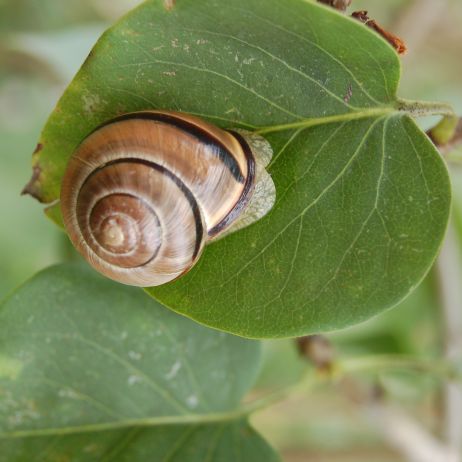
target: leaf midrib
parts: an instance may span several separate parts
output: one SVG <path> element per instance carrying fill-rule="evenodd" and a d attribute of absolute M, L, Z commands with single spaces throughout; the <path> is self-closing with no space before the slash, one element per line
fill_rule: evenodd
<path fill-rule="evenodd" d="M 69 435 L 94 432 L 98 432 L 138 427 L 153 427 L 167 425 L 201 425 L 213 423 L 236 421 L 248 416 L 252 409 L 247 406 L 242 406 L 229 411 L 205 414 L 189 414 L 133 419 L 125 419 L 121 421 L 109 422 L 53 428 L 53 427 L 36 430 L 26 430 L 7 432 L 0 432 L 0 440 L 5 440 L 29 437 L 44 437 L 62 435 Z"/>
<path fill-rule="evenodd" d="M 308 118 L 301 121 L 290 123 L 257 128 L 254 132 L 261 135 L 264 135 L 270 133 L 295 129 L 303 129 L 321 125 L 353 121 L 361 119 L 374 118 L 380 118 L 384 116 L 390 116 L 394 113 L 407 112 L 405 111 L 400 111 L 391 106 L 382 106 L 375 108 L 366 108 L 356 111 L 346 113 L 315 118 Z"/>

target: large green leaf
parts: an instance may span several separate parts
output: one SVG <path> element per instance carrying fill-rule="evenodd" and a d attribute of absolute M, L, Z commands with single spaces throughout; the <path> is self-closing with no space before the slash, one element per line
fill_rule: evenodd
<path fill-rule="evenodd" d="M 104 279 L 88 269 L 73 265 L 60 265 L 38 274 L 3 303 L 0 312 L 0 462 L 39 461 L 126 461 L 167 460 L 171 461 L 240 460 L 272 461 L 278 459 L 264 441 L 249 427 L 244 414 L 239 411 L 239 401 L 254 381 L 260 361 L 260 343 L 204 328 L 162 307 L 140 290 L 119 285 Z"/>
<path fill-rule="evenodd" d="M 262 128 L 276 152 L 269 170 L 277 187 L 277 202 L 272 212 L 258 223 L 209 246 L 192 272 L 171 284 L 148 291 L 165 305 L 202 323 L 253 338 L 287 336 L 337 328 L 356 323 L 397 303 L 420 282 L 434 259 L 444 233 L 449 211 L 450 194 L 447 172 L 435 148 L 407 114 L 407 108 L 395 99 L 400 67 L 396 53 L 383 39 L 364 26 L 316 3 L 299 0 L 200 0 L 179 0 L 173 11 L 165 11 L 160 0 L 144 3 L 103 35 L 47 123 L 41 141 L 41 151 L 35 156 L 36 176 L 29 189 L 43 202 L 58 200 L 60 183 L 67 160 L 80 140 L 100 123 L 121 112 L 161 107 L 195 113 L 226 128 L 243 127 L 252 130 Z M 51 213 L 59 223 L 56 206 Z"/>

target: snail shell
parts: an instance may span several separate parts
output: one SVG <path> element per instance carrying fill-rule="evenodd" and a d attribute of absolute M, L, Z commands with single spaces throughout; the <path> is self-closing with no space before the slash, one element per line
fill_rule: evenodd
<path fill-rule="evenodd" d="M 160 111 L 146 111 L 126 114 L 109 121 L 98 128 L 79 145 L 68 163 L 61 188 L 61 208 L 65 227 L 75 247 L 94 268 L 108 277 L 126 284 L 145 287 L 164 284 L 187 272 L 197 261 L 206 242 L 247 225 L 260 218 L 273 206 L 275 195 L 274 184 L 264 168 L 271 158 L 270 146 L 261 138 L 237 132 L 225 131 L 188 114 Z"/>

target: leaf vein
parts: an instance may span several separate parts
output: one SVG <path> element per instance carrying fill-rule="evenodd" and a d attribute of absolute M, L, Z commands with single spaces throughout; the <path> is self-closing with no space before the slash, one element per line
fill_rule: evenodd
<path fill-rule="evenodd" d="M 226 38 L 237 41 L 249 47 L 259 51 L 285 66 L 289 70 L 298 74 L 307 80 L 311 82 L 323 90 L 331 97 L 350 109 L 359 110 L 359 108 L 346 103 L 343 99 L 330 90 L 321 82 L 297 68 L 292 66 L 287 62 L 264 48 L 241 39 L 232 35 L 211 31 L 206 30 L 184 29 L 187 31 L 199 33 L 209 34 Z M 377 100 L 376 103 L 381 104 Z"/>
<path fill-rule="evenodd" d="M 100 462 L 109 462 L 116 459 L 116 457 L 120 456 L 122 453 L 137 436 L 141 433 L 142 429 L 140 428 L 133 428 L 132 430 L 128 431 L 127 435 L 122 440 L 115 448 L 111 448 L 109 452 L 102 458 Z"/>
<path fill-rule="evenodd" d="M 380 194 L 381 185 L 383 177 L 384 171 L 384 167 L 385 153 L 384 144 L 382 145 L 381 168 L 379 174 L 377 182 L 376 195 L 372 209 L 361 226 L 358 232 L 348 247 L 343 254 L 332 276 L 321 288 L 318 293 L 318 295 L 311 299 L 306 303 L 301 306 L 306 306 L 307 303 L 311 303 L 318 298 L 324 291 L 333 281 L 337 279 L 338 274 L 346 258 L 350 253 L 363 233 L 367 225 L 371 219 L 375 212 L 378 212 L 378 202 Z M 384 143 L 386 126 L 389 119 L 387 118 L 384 123 L 382 139 Z"/>
<path fill-rule="evenodd" d="M 237 8 L 231 8 L 243 12 L 245 12 L 257 19 L 270 25 L 270 26 L 280 30 L 301 40 L 308 43 L 316 48 L 327 56 L 330 60 L 338 65 L 344 69 L 356 83 L 366 97 L 373 103 L 379 105 L 384 104 L 375 98 L 365 89 L 363 84 L 361 83 L 350 69 L 327 50 L 321 46 L 317 43 L 306 37 L 295 32 L 289 30 L 265 18 L 261 17 L 250 11 Z M 341 100 L 346 106 L 353 107 L 346 104 L 345 101 Z"/>
<path fill-rule="evenodd" d="M 370 133 L 377 123 L 387 116 L 382 116 L 373 122 L 360 142 L 358 147 L 344 167 L 334 179 L 319 193 L 317 197 L 310 202 L 306 207 L 278 232 L 274 234 L 272 238 L 262 249 L 251 258 L 233 275 L 223 282 L 213 287 L 216 288 L 222 287 L 233 279 L 237 278 L 240 274 L 267 250 L 291 225 L 302 216 L 303 216 L 324 197 L 326 193 L 330 191 L 344 175 L 348 168 L 358 155 Z"/>
<path fill-rule="evenodd" d="M 154 380 L 141 370 L 110 350 L 95 342 L 86 338 L 81 335 L 74 335 L 54 333 L 48 333 L 46 334 L 33 334 L 36 336 L 41 336 L 45 335 L 49 337 L 53 336 L 57 338 L 62 338 L 79 341 L 91 347 L 105 355 L 113 359 L 127 369 L 132 371 L 145 379 L 146 383 L 159 394 L 176 409 L 184 414 L 188 414 L 189 410 L 185 407 L 165 389 L 157 383 Z"/>
<path fill-rule="evenodd" d="M 213 70 L 190 65 L 183 63 L 154 59 L 151 61 L 134 63 L 130 64 L 123 64 L 118 67 L 126 67 L 148 65 L 154 65 L 158 64 L 163 65 L 168 65 L 186 68 L 193 71 L 211 74 L 224 79 L 248 92 L 252 94 L 257 98 L 265 102 L 271 106 L 286 114 L 298 119 L 303 120 L 303 116 L 296 114 L 277 104 L 277 103 L 262 95 L 255 90 L 222 73 Z"/>
<path fill-rule="evenodd" d="M 199 428 L 201 427 L 193 425 L 191 426 L 186 428 L 186 429 L 183 433 L 178 439 L 176 443 L 165 456 L 162 460 L 162 462 L 170 462 L 175 455 L 181 448 L 184 444 L 192 435 Z"/>

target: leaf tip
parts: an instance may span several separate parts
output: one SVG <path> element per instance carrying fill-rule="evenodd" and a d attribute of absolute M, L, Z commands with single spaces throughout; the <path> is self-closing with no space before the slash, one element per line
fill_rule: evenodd
<path fill-rule="evenodd" d="M 33 172 L 31 177 L 29 181 L 25 186 L 21 192 L 21 195 L 29 195 L 33 197 L 40 202 L 43 202 L 41 196 L 40 189 L 38 185 L 41 172 L 41 168 L 37 165 L 33 167 Z"/>

